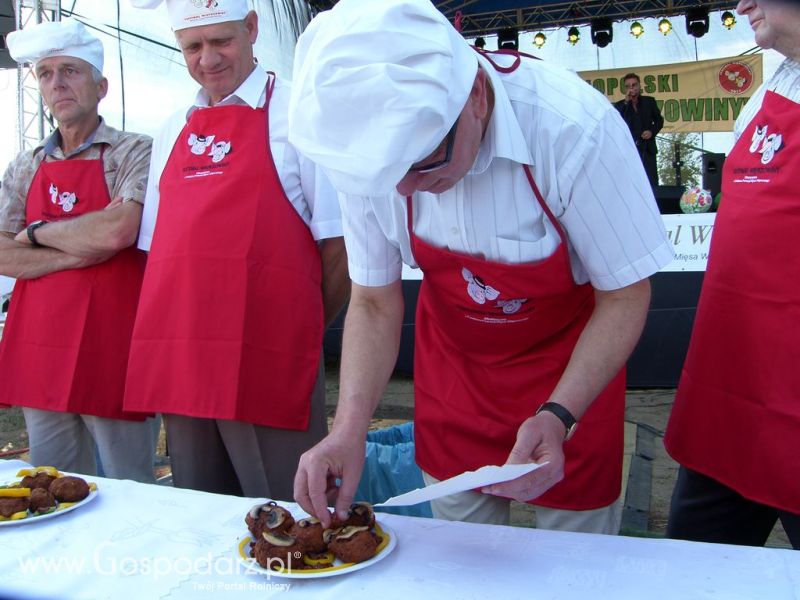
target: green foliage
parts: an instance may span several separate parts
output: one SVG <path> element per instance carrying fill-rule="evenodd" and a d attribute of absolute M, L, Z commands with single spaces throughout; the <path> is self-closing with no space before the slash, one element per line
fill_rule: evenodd
<path fill-rule="evenodd" d="M 695 133 L 664 133 L 657 137 L 658 154 L 657 159 L 657 166 L 659 178 L 661 185 L 677 185 L 675 168 L 674 163 L 676 155 L 676 145 L 679 149 L 681 164 L 680 169 L 681 185 L 700 185 L 702 178 L 701 152 L 699 148 L 700 136 Z"/>

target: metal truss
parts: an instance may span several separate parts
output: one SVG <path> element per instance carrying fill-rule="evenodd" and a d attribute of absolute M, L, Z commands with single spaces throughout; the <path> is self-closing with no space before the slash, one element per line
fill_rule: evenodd
<path fill-rule="evenodd" d="M 27 65 L 18 65 L 17 99 L 18 113 L 19 151 L 33 149 L 39 141 L 55 129 L 53 119 L 43 102 L 40 95 L 31 66 Z M 61 16 L 60 0 L 15 0 L 15 11 L 16 29 L 21 30 L 28 26 L 46 21 L 60 21 Z"/>

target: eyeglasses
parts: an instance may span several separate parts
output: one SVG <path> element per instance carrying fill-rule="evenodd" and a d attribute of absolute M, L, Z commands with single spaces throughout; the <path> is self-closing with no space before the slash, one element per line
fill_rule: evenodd
<path fill-rule="evenodd" d="M 409 168 L 409 172 L 422 173 L 427 173 L 447 166 L 451 160 L 458 121 L 458 116 L 446 137 L 446 146 L 444 159 L 420 166 L 412 166 Z"/>

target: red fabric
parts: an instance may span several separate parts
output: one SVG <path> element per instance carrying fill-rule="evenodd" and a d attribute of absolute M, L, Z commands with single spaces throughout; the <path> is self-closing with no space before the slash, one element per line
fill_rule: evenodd
<path fill-rule="evenodd" d="M 414 371 L 415 397 L 415 439 L 419 467 L 440 480 L 489 464 L 504 464 L 514 444 L 518 427 L 548 399 L 562 374 L 595 304 L 591 285 L 575 285 L 572 275 L 564 232 L 542 198 L 527 166 L 525 168 L 535 197 L 557 229 L 563 242 L 552 256 L 534 264 L 500 264 L 430 246 L 413 234 L 412 201 L 407 199 L 410 235 L 415 259 L 424 273 L 417 304 Z M 564 444 L 566 463 L 564 480 L 535 500 L 536 505 L 577 510 L 595 509 L 613 503 L 620 494 L 623 445 L 625 376 L 623 369 L 585 413 L 572 439 Z"/>
<path fill-rule="evenodd" d="M 0 351 L 0 399 L 9 404 L 41 409 L 141 421 L 145 416 L 123 412 L 122 407 L 128 352 L 144 268 L 145 254 L 134 248 L 126 248 L 106 262 L 87 268 L 66 270 L 34 279 L 16 281 Z M 103 210 L 110 201 L 101 155 L 98 160 L 70 160 L 42 162 L 31 183 L 26 202 L 26 218 L 28 223 L 41 219 L 55 221 L 73 218 L 92 211 Z"/>
<path fill-rule="evenodd" d="M 308 426 L 310 398 L 316 379 L 322 346 L 323 322 L 320 255 L 309 230 L 286 197 L 270 153 L 267 111 L 243 106 L 224 106 L 195 110 L 179 137 L 160 180 L 160 206 L 132 344 L 125 403 L 126 408 L 230 420 L 303 431 Z M 211 155 L 220 143 L 223 153 Z"/>
<path fill-rule="evenodd" d="M 796 448 L 800 423 L 800 373 L 797 349 L 800 338 L 800 246 L 796 241 L 800 225 L 800 198 L 795 177 L 800 167 L 800 125 L 800 105 L 768 91 L 761 109 L 740 138 L 724 164 L 722 200 L 716 219 L 710 254 L 692 336 L 674 406 L 665 436 L 665 446 L 675 460 L 728 486 L 749 499 L 795 513 L 800 513 L 800 454 Z"/>

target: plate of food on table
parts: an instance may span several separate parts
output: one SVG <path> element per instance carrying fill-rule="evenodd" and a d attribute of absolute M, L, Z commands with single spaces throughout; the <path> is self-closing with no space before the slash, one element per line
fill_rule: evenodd
<path fill-rule="evenodd" d="M 43 466 L 20 470 L 17 474 L 18 479 L 0 485 L 0 527 L 32 523 L 41 521 L 68 513 L 88 503 L 97 496 L 98 490 L 95 483 L 87 481 L 80 477 L 65 474 L 52 467 Z"/>
<path fill-rule="evenodd" d="M 303 579 L 335 576 L 359 570 L 375 564 L 390 554 L 397 544 L 396 534 L 387 526 L 377 521 L 372 506 L 364 501 L 351 505 L 347 519 L 342 520 L 334 516 L 331 524 L 326 530 L 318 519 L 311 517 L 295 519 L 291 512 L 273 501 L 251 507 L 244 519 L 250 534 L 241 537 L 237 545 L 238 558 L 248 565 L 248 569 L 276 577 Z"/>

